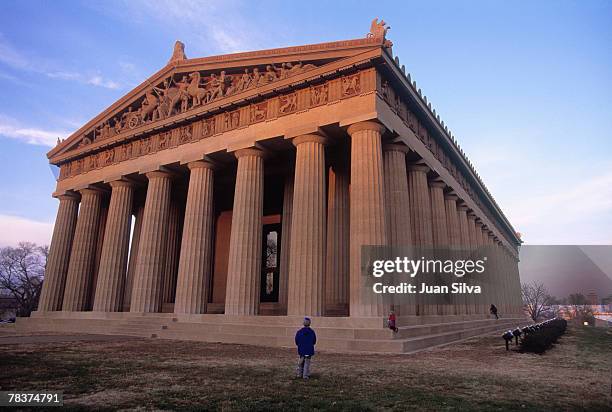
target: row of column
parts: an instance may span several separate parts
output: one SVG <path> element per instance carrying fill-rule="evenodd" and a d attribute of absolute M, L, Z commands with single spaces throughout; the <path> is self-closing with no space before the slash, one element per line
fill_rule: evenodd
<path fill-rule="evenodd" d="M 351 125 L 348 129 L 351 140 L 350 191 L 348 174 L 330 172 L 330 190 L 327 189 L 325 149 L 328 139 L 318 133 L 293 138 L 296 149 L 295 173 L 290 192 L 286 190 L 284 204 L 291 203 L 291 212 L 283 216 L 283 229 L 290 245 L 280 263 L 288 269 L 287 290 L 280 292 L 281 300 L 287 301 L 287 315 L 323 315 L 325 301 L 340 304 L 349 300 L 351 316 L 382 316 L 386 310 L 379 295 L 361 293 L 361 245 L 468 245 L 474 247 L 492 242 L 486 228 L 450 193 L 444 193 L 445 186 L 441 181 L 429 181 L 425 164 L 406 164 L 407 147 L 396 144 L 382 146 L 383 126 L 376 122 L 368 121 Z M 135 261 L 133 274 L 128 274 L 128 254 L 135 185 L 130 180 L 121 179 L 110 183 L 111 192 L 97 278 L 93 281 L 97 236 L 104 193 L 91 187 L 80 191 L 80 211 L 78 195 L 59 196 L 60 204 L 49 255 L 46 277 L 39 305 L 41 311 L 81 311 L 86 309 L 88 297 L 95 286 L 93 310 L 105 312 L 122 311 L 127 302 L 131 312 L 160 312 L 163 299 L 168 237 L 171 203 L 172 173 L 159 170 L 147 173 L 148 187 L 142 218 L 136 221 L 143 226 L 135 234 L 131 256 Z M 258 311 L 262 257 L 262 216 L 263 212 L 264 152 L 253 148 L 235 152 L 238 162 L 230 239 L 225 310 L 227 315 L 255 315 Z M 205 313 L 212 266 L 214 165 L 203 160 L 189 163 L 190 175 L 179 258 L 174 313 Z M 450 309 L 424 305 L 407 309 L 407 314 L 442 314 Z M 473 304 L 465 313 L 479 312 Z"/>

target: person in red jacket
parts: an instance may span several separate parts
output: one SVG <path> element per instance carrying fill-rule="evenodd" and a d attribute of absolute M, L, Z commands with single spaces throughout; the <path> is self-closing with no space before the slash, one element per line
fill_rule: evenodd
<path fill-rule="evenodd" d="M 396 334 L 398 332 L 398 328 L 396 326 L 396 316 L 394 312 L 395 311 L 390 311 L 387 324 L 389 329 L 393 330 Z"/>
<path fill-rule="evenodd" d="M 299 359 L 297 369 L 297 378 L 309 379 L 311 358 L 314 354 L 314 347 L 316 343 L 316 335 L 313 329 L 310 328 L 311 322 L 310 318 L 306 317 L 303 322 L 304 327 L 297 331 L 295 338 L 295 343 L 298 349 Z"/>

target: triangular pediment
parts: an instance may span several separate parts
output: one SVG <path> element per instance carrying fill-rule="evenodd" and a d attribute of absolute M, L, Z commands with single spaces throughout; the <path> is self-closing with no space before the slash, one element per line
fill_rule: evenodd
<path fill-rule="evenodd" d="M 225 106 L 259 96 L 267 96 L 313 77 L 322 77 L 327 70 L 339 71 L 338 63 L 375 58 L 385 46 L 385 38 L 369 37 L 361 39 L 207 57 L 187 59 L 182 52 L 182 44 L 178 41 L 173 56 L 167 65 L 131 91 L 55 147 L 47 154 L 53 163 L 61 163 L 63 158 L 87 151 L 88 147 L 102 147 L 123 135 L 138 134 L 147 129 L 156 129 L 175 118 L 181 118 L 220 106 Z"/>

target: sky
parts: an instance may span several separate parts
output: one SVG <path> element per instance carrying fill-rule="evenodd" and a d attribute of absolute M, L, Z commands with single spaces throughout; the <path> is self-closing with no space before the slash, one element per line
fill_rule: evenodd
<path fill-rule="evenodd" d="M 49 244 L 58 203 L 51 195 L 56 183 L 45 155 L 59 137 L 66 137 L 166 64 L 176 40 L 184 41 L 188 58 L 365 37 L 373 17 L 383 18 L 391 27 L 387 37 L 394 42 L 393 50 L 456 137 L 502 209 L 527 244 L 612 244 L 612 2 L 606 0 L 572 1 L 349 1 L 195 1 L 191 0 L 27 1 L 0 1 L 0 247 L 26 241 Z"/>

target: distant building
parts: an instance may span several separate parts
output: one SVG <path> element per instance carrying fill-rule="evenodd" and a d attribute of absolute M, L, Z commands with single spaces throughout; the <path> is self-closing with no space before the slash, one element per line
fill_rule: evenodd
<path fill-rule="evenodd" d="M 599 302 L 597 294 L 594 292 L 589 292 L 591 293 L 587 294 L 587 300 L 588 304 L 593 305 L 599 305 Z"/>

